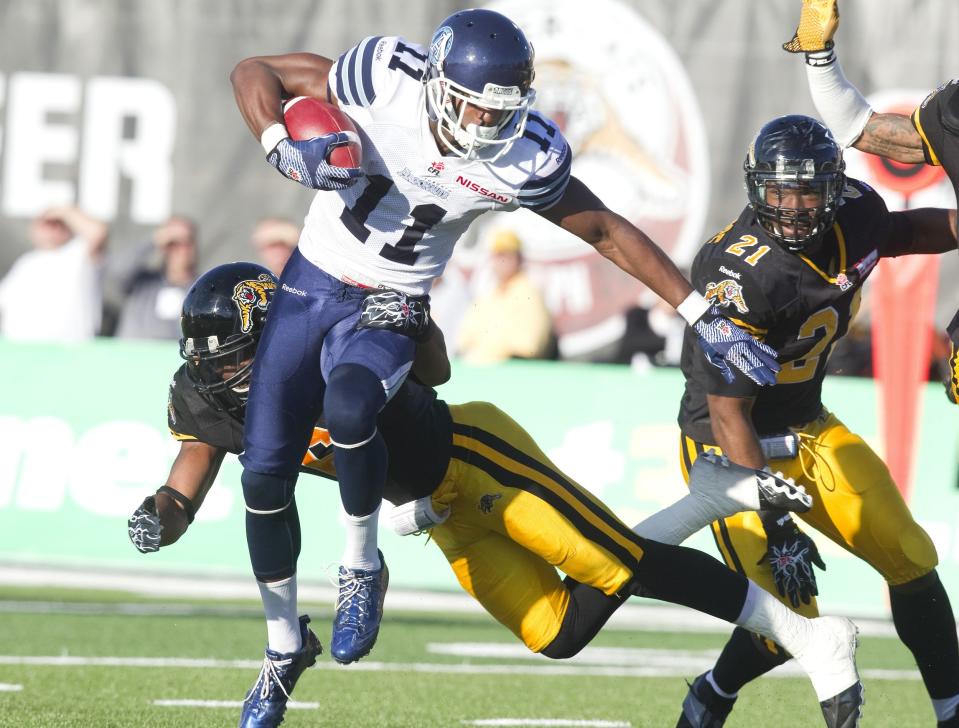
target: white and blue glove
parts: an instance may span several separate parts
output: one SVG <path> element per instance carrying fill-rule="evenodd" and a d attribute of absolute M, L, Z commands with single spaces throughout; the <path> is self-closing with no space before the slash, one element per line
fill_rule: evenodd
<path fill-rule="evenodd" d="M 698 337 L 700 345 L 709 362 L 719 368 L 725 380 L 731 384 L 735 378 L 730 365 L 739 370 L 760 386 L 770 386 L 776 384 L 776 375 L 780 370 L 776 351 L 767 345 L 754 339 L 749 333 L 722 315 L 718 307 L 712 305 L 692 326 Z"/>
<path fill-rule="evenodd" d="M 330 165 L 327 161 L 331 152 L 338 147 L 357 142 L 356 137 L 348 132 L 336 132 L 296 142 L 288 137 L 282 139 L 267 153 L 266 160 L 286 177 L 311 189 L 328 191 L 345 189 L 356 183 L 364 174 L 361 167 L 342 167 Z"/>

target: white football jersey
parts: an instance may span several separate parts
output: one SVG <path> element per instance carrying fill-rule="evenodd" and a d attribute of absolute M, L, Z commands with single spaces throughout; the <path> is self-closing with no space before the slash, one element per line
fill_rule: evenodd
<path fill-rule="evenodd" d="M 549 120 L 533 111 L 529 113 L 525 134 L 493 163 L 442 155 L 429 129 L 423 78 L 426 66 L 426 49 L 397 37 L 368 37 L 338 58 L 330 70 L 329 83 L 341 109 L 353 119 L 362 138 L 364 178 L 347 190 L 317 193 L 307 216 L 300 241 L 300 251 L 310 261 L 337 278 L 367 286 L 391 288 L 412 295 L 428 293 L 433 280 L 443 272 L 455 244 L 475 218 L 489 210 L 546 209 L 561 199 L 569 180 L 572 153 L 560 130 Z"/>

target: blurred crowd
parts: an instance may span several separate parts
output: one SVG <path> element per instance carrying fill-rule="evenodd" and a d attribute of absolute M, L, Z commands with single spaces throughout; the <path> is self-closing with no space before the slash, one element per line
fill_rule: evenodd
<path fill-rule="evenodd" d="M 19 257 L 0 281 L 0 336 L 14 340 L 74 342 L 102 336 L 130 339 L 179 340 L 179 316 L 184 297 L 201 272 L 197 267 L 200 230 L 193 219 L 176 214 L 155 229 L 149 238 L 110 252 L 110 228 L 74 206 L 52 207 L 33 219 L 28 229 L 32 249 Z M 488 364 L 511 359 L 562 360 L 561 342 L 542 292 L 527 269 L 521 238 L 505 227 L 487 236 L 480 271 L 474 270 L 469 280 L 452 264 L 431 290 L 432 316 L 444 331 L 451 353 L 469 363 Z M 669 305 L 647 290 L 623 315 L 623 334 L 617 343 L 590 357 L 590 361 L 628 365 L 638 370 L 656 366 L 679 366 L 685 323 Z M 300 227 L 287 219 L 262 218 L 249 234 L 250 257 L 278 275 L 298 242 Z M 872 377 L 872 347 L 869 323 L 859 321 L 835 347 L 828 366 L 832 375 Z M 937 380 L 948 353 L 948 341 L 936 335 L 929 379 Z M 104 295 L 104 280 L 108 275 L 119 294 L 118 301 Z"/>

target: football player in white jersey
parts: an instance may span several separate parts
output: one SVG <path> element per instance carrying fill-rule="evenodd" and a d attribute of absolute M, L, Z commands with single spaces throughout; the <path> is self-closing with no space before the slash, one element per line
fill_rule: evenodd
<path fill-rule="evenodd" d="M 749 335 L 698 295 L 661 249 L 640 230 L 610 210 L 571 173 L 571 150 L 554 122 L 532 111 L 533 49 L 521 30 L 504 16 L 488 10 L 466 10 L 448 17 L 435 33 L 428 49 L 396 37 L 368 37 L 335 60 L 305 53 L 245 59 L 230 75 L 241 114 L 267 153 L 267 160 L 288 178 L 319 191 L 308 214 L 299 245 L 283 272 L 256 361 L 246 419 L 242 482 L 247 509 L 248 546 L 267 615 L 269 649 L 291 655 L 302 648 L 295 601 L 298 522 L 293 494 L 300 456 L 307 446 L 317 412 L 323 408 L 332 439 L 347 532 L 330 653 L 338 662 L 350 663 L 370 652 L 377 635 L 388 574 L 376 544 L 376 526 L 387 466 L 385 444 L 376 430 L 376 416 L 408 373 L 416 339 L 428 330 L 428 291 L 471 221 L 485 211 L 529 208 L 581 238 L 676 307 L 697 333 L 705 356 L 731 379 L 734 366 L 761 384 L 773 384 L 778 370 L 774 351 Z M 347 134 L 333 133 L 304 141 L 291 141 L 283 124 L 282 99 L 298 96 L 322 97 L 346 111 L 359 129 L 363 150 L 362 169 L 330 166 L 329 152 L 348 141 Z"/>

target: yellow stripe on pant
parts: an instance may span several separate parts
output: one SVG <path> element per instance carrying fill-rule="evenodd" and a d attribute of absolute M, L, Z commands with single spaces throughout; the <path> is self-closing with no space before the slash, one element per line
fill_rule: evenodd
<path fill-rule="evenodd" d="M 450 518 L 431 532 L 464 589 L 536 653 L 543 649 L 557 636 L 569 603 L 568 593 L 556 569 L 607 594 L 615 594 L 629 582 L 642 555 L 641 540 L 602 503 L 556 468 L 521 426 L 496 407 L 484 401 L 450 406 L 454 427 L 453 457 L 444 480 L 432 497 L 437 506 L 451 506 Z"/>
<path fill-rule="evenodd" d="M 814 500 L 813 510 L 799 517 L 836 543 L 873 566 L 891 586 L 906 583 L 933 571 L 938 562 L 935 547 L 926 533 L 914 520 L 886 466 L 863 439 L 848 430 L 836 416 L 825 410 L 817 419 L 794 431 L 800 435 L 800 452 L 796 458 L 771 460 L 769 466 L 805 487 Z M 712 523 L 713 533 L 722 556 L 729 567 L 743 573 L 772 594 L 779 596 L 766 560 L 757 565 L 766 550 L 765 533 L 757 513 L 749 512 Z M 721 451 L 718 446 L 700 443 L 681 435 L 680 458 L 683 475 L 688 483 L 690 467 L 698 455 L 707 450 Z M 806 616 L 817 616 L 818 609 L 814 598 L 810 605 L 801 605 L 797 611 Z"/>

